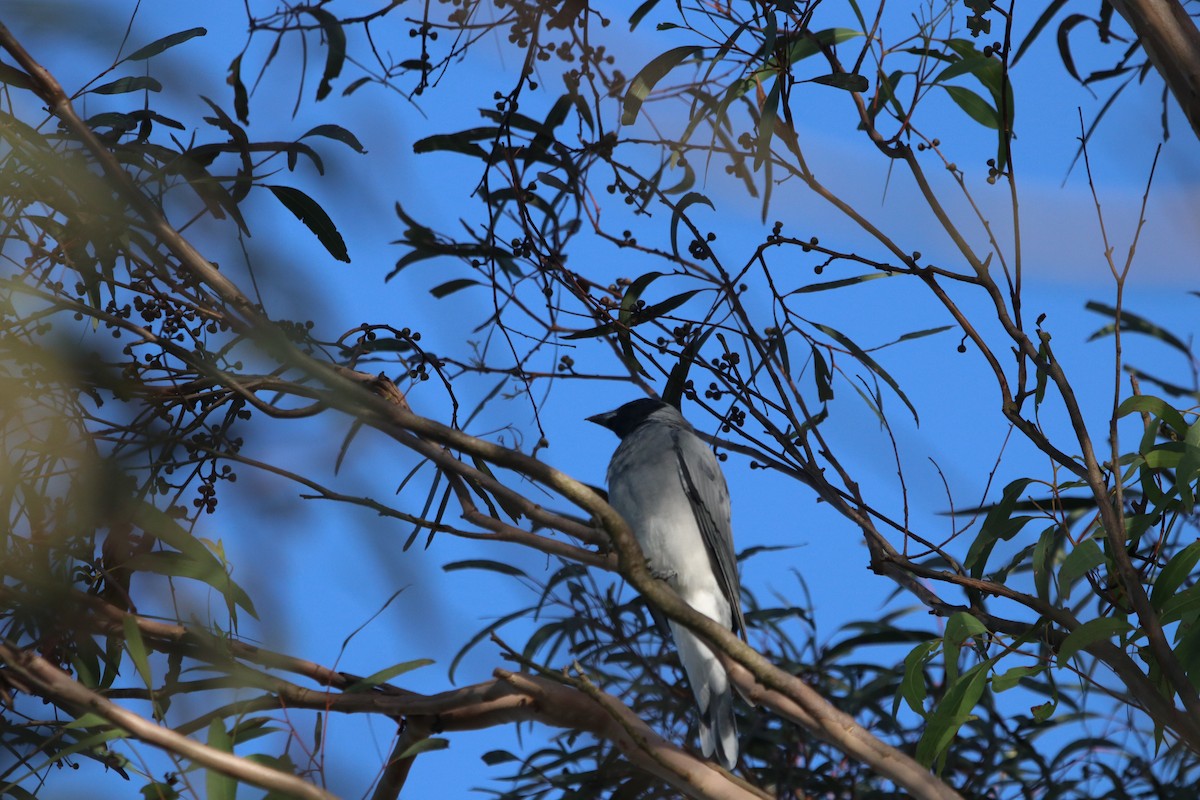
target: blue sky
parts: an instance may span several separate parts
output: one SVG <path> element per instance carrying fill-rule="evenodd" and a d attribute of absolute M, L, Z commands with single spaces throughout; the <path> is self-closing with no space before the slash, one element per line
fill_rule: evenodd
<path fill-rule="evenodd" d="M 420 329 L 430 350 L 448 353 L 471 335 L 467 329 L 491 304 L 482 291 L 459 293 L 450 304 L 432 302 L 424 292 L 447 278 L 440 267 L 413 268 L 387 284 L 382 280 L 402 251 L 390 244 L 402 231 L 390 208 L 395 199 L 418 206 L 429 222 L 450 226 L 469 213 L 477 167 L 462 157 L 412 155 L 412 143 L 425 135 L 475 124 L 492 91 L 510 86 L 513 56 L 489 58 L 481 48 L 478 63 L 414 104 L 377 88 L 312 106 L 312 77 L 300 116 L 289 118 L 296 83 L 277 65 L 252 100 L 252 136 L 292 138 L 319 123 L 335 121 L 354 131 L 369 152 L 363 157 L 333 142 L 322 146 L 328 177 L 283 173 L 273 181 L 302 186 L 330 211 L 350 247 L 352 265 L 334 263 L 290 214 L 267 195 L 250 205 L 253 236 L 246 244 L 273 313 L 315 318 L 330 335 L 370 319 Z M 365 674 L 408 659 L 431 657 L 438 663 L 404 677 L 404 686 L 429 693 L 447 688 L 445 669 L 462 641 L 491 618 L 531 599 L 511 583 L 472 573 L 442 574 L 441 565 L 463 558 L 504 559 L 542 577 L 556 567 L 537 553 L 440 538 L 430 550 L 399 551 L 409 529 L 353 509 L 297 499 L 300 490 L 242 469 L 238 484 L 223 489 L 221 511 L 203 523 L 201 535 L 222 541 L 264 620 L 246 631 L 267 646 L 331 665 L 344 640 L 401 588 L 404 592 L 348 645 L 338 667 Z M 1084 341 L 1107 320 L 1083 309 L 1087 300 L 1111 301 L 1112 285 L 1098 240 L 1095 207 L 1080 165 L 1062 185 L 1078 137 L 1078 106 L 1088 120 L 1100 104 L 1062 74 L 1050 35 L 1033 48 L 1015 74 L 1018 101 L 1017 158 L 1024 223 L 1028 318 L 1044 312 L 1061 360 L 1076 378 L 1098 435 L 1112 400 L 1111 340 Z M 923 413 L 919 428 L 892 408 L 917 520 L 928 530 L 946 529 L 945 499 L 930 457 L 942 467 L 959 506 L 978 503 L 1004 436 L 996 395 L 974 354 L 959 355 L 952 332 L 884 351 L 886 363 Z M 799 598 L 792 568 L 805 575 L 823 636 L 850 620 L 877 618 L 893 586 L 866 571 L 866 552 L 857 531 L 797 486 L 750 469 L 736 458 L 728 461 L 738 547 L 784 543 L 798 546 L 785 558 L 751 560 L 742 579 L 761 595 L 770 590 Z M 1195 288 L 1200 147 L 1174 110 L 1125 303 L 1180 334 L 1191 334 L 1200 300 L 1183 292 Z M 131 47 L 198 24 L 210 32 L 153 63 L 167 89 L 163 100 L 191 125 L 203 114 L 199 94 L 229 103 L 223 70 L 246 37 L 239 2 L 204 8 L 182 3 L 145 3 L 132 27 Z M 952 258 L 949 245 L 915 203 L 912 188 L 845 126 L 815 109 L 801 123 L 801 135 L 820 174 L 935 261 Z M 1110 240 L 1121 254 L 1128 245 L 1157 139 L 1159 80 L 1153 75 L 1143 90 L 1128 89 L 1090 147 Z M 334 420 L 265 424 L 252 447 L 257 455 L 309 466 L 314 477 L 388 501 L 412 460 L 379 437 L 361 435 L 337 478 L 331 470 L 347 425 Z M 111 0 L 83 17 L 46 14 L 46 3 L 18 3 L 6 23 L 69 89 L 94 75 L 109 58 L 135 4 Z M 927 297 L 891 279 L 812 297 L 811 316 L 855 335 L 863 345 L 884 343 L 905 332 L 947 323 Z M 600 484 L 615 439 L 581 419 L 630 398 L 627 385 L 557 385 L 546 407 L 547 461 L 584 480 Z M 453 735 L 450 750 L 421 757 L 409 781 L 413 796 L 461 796 L 489 779 L 477 754 L 515 744 L 511 728 Z M 326 776 L 333 792 L 358 797 L 389 746 L 392 727 L 383 721 L 329 719 Z M 894 507 L 898 493 L 888 445 L 852 393 L 843 390 L 828 432 L 851 458 L 863 485 Z M 863 236 L 799 189 L 778 188 L 771 219 L 852 248 Z M 734 261 L 764 235 L 757 204 L 714 178 L 704 189 L 719 205 L 722 254 Z M 933 124 L 973 177 L 979 177 L 990 141 L 947 102 Z M 1189 365 L 1156 342 L 1127 339 L 1128 361 L 1185 382 Z M 993 485 L 993 493 L 1020 473 L 1046 474 L 1043 460 L 1014 443 Z M 480 424 L 534 429 L 525 401 L 496 403 Z M 667 45 L 648 24 L 622 43 L 631 64 L 641 64 Z M 459 670 L 459 684 L 485 680 L 500 662 L 494 647 L 479 647 Z M 598 246 L 571 255 L 602 274 L 629 274 L 612 248 Z M 237 275 L 245 271 L 236 243 L 206 244 L 202 227 L 194 233 L 205 251 Z M 980 200 L 999 226 L 1008 202 L 1006 189 L 982 187 Z M 411 397 L 415 410 L 438 417 L 440 398 L 424 389 Z M 196 591 L 191 609 L 203 620 L 211 599 Z M 408 492 L 395 502 L 421 503 L 424 496 Z"/>

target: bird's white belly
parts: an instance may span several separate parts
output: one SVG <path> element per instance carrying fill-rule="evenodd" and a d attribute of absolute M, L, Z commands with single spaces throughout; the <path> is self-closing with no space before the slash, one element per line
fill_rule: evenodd
<path fill-rule="evenodd" d="M 660 482 L 640 481 L 637 474 L 625 476 L 610 485 L 610 502 L 631 526 L 653 572 L 664 578 L 686 602 L 698 611 L 728 627 L 732 624 L 730 608 L 723 596 L 691 506 L 680 484 L 663 487 Z"/>

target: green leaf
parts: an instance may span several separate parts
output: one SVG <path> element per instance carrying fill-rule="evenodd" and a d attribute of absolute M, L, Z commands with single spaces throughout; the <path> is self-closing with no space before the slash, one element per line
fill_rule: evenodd
<path fill-rule="evenodd" d="M 7 64 L 0 63 L 0 83 L 13 86 L 19 89 L 31 89 L 33 85 L 30 76 L 24 72 Z"/>
<path fill-rule="evenodd" d="M 1057 706 L 1057 700 L 1052 700 L 1032 707 L 1031 706 L 1030 710 L 1034 720 L 1040 723 L 1048 720 L 1053 714 Z"/>
<path fill-rule="evenodd" d="M 487 126 L 467 129 L 449 134 L 437 134 L 423 138 L 415 142 L 413 146 L 413 152 L 417 154 L 440 151 L 456 152 L 476 158 L 487 159 L 487 152 L 480 145 L 475 143 L 480 140 L 493 139 L 498 135 L 498 128 Z"/>
<path fill-rule="evenodd" d="M 180 794 L 169 784 L 161 782 L 153 782 L 146 785 L 139 790 L 144 800 L 178 800 Z"/>
<path fill-rule="evenodd" d="M 853 357 L 881 378 L 887 383 L 910 411 L 915 420 L 919 425 L 919 418 L 915 408 L 892 376 L 888 373 L 873 359 L 846 335 L 828 326 L 818 323 L 812 323 L 815 327 L 828 335 L 847 349 Z"/>
<path fill-rule="evenodd" d="M 232 610 L 234 606 L 242 607 L 255 617 L 257 616 L 250 599 L 243 589 L 231 580 L 225 568 L 211 556 L 201 561 L 196 561 L 189 555 L 171 551 L 155 551 L 136 555 L 127 561 L 128 568 L 133 571 L 144 571 L 171 577 L 190 578 L 207 584 L 217 590 L 226 600 L 228 606 Z"/>
<path fill-rule="evenodd" d="M 630 32 L 632 32 L 646 15 L 657 5 L 660 0 L 645 0 L 629 17 Z"/>
<path fill-rule="evenodd" d="M 209 768 L 207 772 L 206 780 L 207 800 L 235 800 L 237 788 L 237 783 L 235 779 L 222 773 L 215 769 Z M 207 742 L 208 746 L 220 751 L 228 753 L 233 753 L 232 743 L 221 718 L 214 718 L 209 726 Z"/>
<path fill-rule="evenodd" d="M 670 237 L 672 253 L 679 258 L 678 235 L 678 229 L 681 222 L 687 219 L 684 212 L 691 206 L 698 203 L 715 210 L 715 206 L 709 198 L 699 192 L 690 192 L 685 195 L 673 206 L 670 227 Z M 662 273 L 646 273 L 656 277 Z"/>
<path fill-rule="evenodd" d="M 1081 650 L 1092 644 L 1125 634 L 1132 629 L 1130 625 L 1123 617 L 1102 617 L 1085 622 L 1069 634 L 1060 646 L 1058 652 L 1058 665 L 1063 668 Z"/>
<path fill-rule="evenodd" d="M 124 61 L 138 61 L 147 59 L 177 45 L 196 37 L 207 35 L 207 30 L 202 27 L 195 27 L 172 34 L 154 41 L 144 46 L 122 60 Z"/>
<path fill-rule="evenodd" d="M 278 721 L 269 717 L 258 717 L 254 718 L 242 718 L 237 721 L 230 733 L 231 746 L 235 747 L 240 744 L 285 730 L 285 728 L 277 726 Z"/>
<path fill-rule="evenodd" d="M 926 719 L 925 729 L 917 745 L 915 756 L 920 763 L 929 767 L 946 750 L 963 724 L 970 718 L 972 710 L 981 697 L 987 684 L 988 674 L 992 661 L 988 660 L 974 666 L 950 685 L 942 699 Z"/>
<path fill-rule="evenodd" d="M 775 131 L 775 125 L 778 115 L 778 108 L 780 103 L 782 80 L 777 77 L 774 81 L 764 100 L 757 126 L 758 134 L 755 144 L 755 155 L 752 169 L 756 171 L 769 161 L 771 144 Z M 765 177 L 769 179 L 769 172 Z"/>
<path fill-rule="evenodd" d="M 1143 317 L 1123 309 L 1120 313 L 1121 331 L 1128 333 L 1137 333 L 1152 337 L 1177 350 L 1191 360 L 1191 349 L 1175 335 Z M 1085 304 L 1085 309 L 1117 319 L 1117 308 L 1093 300 Z M 1115 322 L 1094 332 L 1087 340 L 1092 341 L 1115 332 Z"/>
<path fill-rule="evenodd" d="M 680 354 L 679 361 L 671 370 L 661 396 L 662 400 L 673 405 L 677 408 L 681 407 L 684 390 L 687 382 L 687 377 L 692 365 L 699 357 L 700 350 L 716 327 L 706 325 L 702 332 L 692 336 L 684 346 Z"/>
<path fill-rule="evenodd" d="M 396 758 L 403 759 L 415 756 L 422 753 L 447 749 L 451 745 L 447 739 L 436 737 L 431 737 L 415 742 Z"/>
<path fill-rule="evenodd" d="M 1001 674 L 993 676 L 991 684 L 994 692 L 1004 692 L 1016 686 L 1022 678 L 1030 677 L 1040 674 L 1046 670 L 1046 665 L 1037 665 L 1035 666 L 1021 666 L 1010 668 Z"/>
<path fill-rule="evenodd" d="M 127 650 L 147 689 L 152 687 L 152 675 L 148 658 L 148 651 L 137 624 L 136 618 L 132 615 L 126 615 L 123 620 L 123 626 Z"/>
<path fill-rule="evenodd" d="M 799 294 L 829 290 L 885 278 L 892 277 L 891 273 L 878 272 L 806 285 L 793 290 L 788 294 Z"/>
<path fill-rule="evenodd" d="M 319 7 L 307 6 L 303 10 L 316 18 L 321 27 L 325 37 L 327 50 L 324 72 L 318 86 L 316 98 L 319 102 L 331 92 L 332 80 L 339 76 L 346 58 L 346 36 L 341 24 L 329 11 Z"/>
<path fill-rule="evenodd" d="M 1057 545 L 1059 529 L 1057 523 L 1048 527 L 1042 532 L 1034 549 L 1032 566 L 1035 588 L 1038 597 L 1044 601 L 1049 599 L 1049 590 L 1051 577 L 1053 573 L 1053 557 L 1057 549 Z"/>
<path fill-rule="evenodd" d="M 1161 624 L 1166 625 L 1181 620 L 1200 611 L 1200 584 L 1196 584 L 1185 590 L 1174 595 L 1164 602 L 1161 614 Z"/>
<path fill-rule="evenodd" d="M 924 704 L 928 694 L 925 679 L 925 668 L 942 643 L 938 638 L 917 644 L 906 656 L 904 662 L 904 672 L 893 707 L 893 717 L 897 709 L 899 701 L 903 699 L 912 711 L 924 717 L 926 713 Z"/>
<path fill-rule="evenodd" d="M 1159 419 L 1181 438 L 1187 432 L 1188 426 L 1181 413 L 1170 404 L 1158 397 L 1147 395 L 1134 395 L 1125 399 L 1118 407 L 1116 414 L 1117 419 L 1135 413 L 1147 413 Z"/>
<path fill-rule="evenodd" d="M 962 646 L 970 639 L 977 636 L 987 638 L 989 632 L 985 625 L 970 613 L 959 611 L 951 615 L 947 622 L 943 636 L 944 664 L 948 683 L 957 680 L 959 654 Z"/>
<path fill-rule="evenodd" d="M 493 766 L 518 760 L 517 756 L 510 752 L 502 750 L 492 750 L 482 755 L 481 760 L 489 766 Z M 655 2 L 658 0 L 651 0 Z"/>
<path fill-rule="evenodd" d="M 1200 541 L 1195 541 L 1175 554 L 1164 567 L 1155 580 L 1150 597 L 1150 601 L 1154 608 L 1161 610 L 1166 602 L 1192 573 L 1197 563 L 1200 559 Z"/>
<path fill-rule="evenodd" d="M 430 290 L 430 294 L 436 298 L 440 299 L 470 286 L 481 285 L 478 280 L 467 278 L 459 278 L 447 282 L 434 287 Z"/>
<path fill-rule="evenodd" d="M 1061 597 L 1065 600 L 1069 599 L 1072 586 L 1086 573 L 1106 563 L 1106 558 L 1094 539 L 1088 538 L 1077 544 L 1065 558 L 1059 573 L 1059 589 Z"/>
<path fill-rule="evenodd" d="M 231 62 L 227 72 L 226 83 L 232 87 L 234 92 L 234 109 L 237 119 L 244 125 L 249 124 L 248 92 L 241 76 L 241 63 L 243 54 L 239 53 Z"/>
<path fill-rule="evenodd" d="M 1067 2 L 1067 0 L 1052 0 L 1033 25 L 1017 49 L 1012 61 L 1013 67 L 1019 61 L 1025 52 L 1049 22 Z"/>
<path fill-rule="evenodd" d="M 886 347 L 901 342 L 914 340 L 938 334 L 954 328 L 956 326 L 950 325 L 946 325 L 933 328 L 914 331 L 903 334 L 893 342 L 880 347 Z M 881 349 L 879 347 L 872 349 Z"/>
<path fill-rule="evenodd" d="M 842 72 L 819 76 L 805 82 L 817 83 L 852 92 L 866 92 L 869 88 L 869 81 L 863 76 L 858 74 Z"/>
<path fill-rule="evenodd" d="M 982 97 L 973 91 L 964 87 L 945 85 L 941 85 L 955 103 L 977 122 L 986 127 L 997 130 L 1001 127 L 999 112 Z"/>
<path fill-rule="evenodd" d="M 518 577 L 528 577 L 524 571 L 516 567 L 506 563 L 483 559 L 472 559 L 448 563 L 443 566 L 443 571 L 448 572 L 470 569 L 490 571 L 509 576 Z"/>
<path fill-rule="evenodd" d="M 621 121 L 623 125 L 632 125 L 636 120 L 639 111 L 646 98 L 658 82 L 682 62 L 702 52 L 702 47 L 689 45 L 674 48 L 653 58 L 631 81 L 623 102 L 624 110 Z"/>
<path fill-rule="evenodd" d="M 350 260 L 345 243 L 333 222 L 321 206 L 306 194 L 296 188 L 274 185 L 266 185 L 278 200 L 315 234 L 327 251 L 338 260 L 349 264 Z"/>
<path fill-rule="evenodd" d="M 970 546 L 964 565 L 977 578 L 982 576 L 988 557 L 998 540 L 1010 541 L 1024 525 L 1033 518 L 1028 516 L 1012 517 L 1015 505 L 1033 479 L 1023 478 L 1012 482 L 1005 487 L 1000 501 L 989 510 L 981 527 L 980 532 Z"/>
<path fill-rule="evenodd" d="M 322 124 L 311 129 L 298 138 L 302 139 L 312 136 L 320 136 L 341 142 L 362 155 L 367 152 L 356 136 L 344 127 L 334 124 Z"/>
<path fill-rule="evenodd" d="M 136 556 L 128 561 L 130 570 L 143 569 L 161 574 L 189 577 L 203 581 L 219 591 L 225 598 L 232 615 L 235 606 L 241 607 L 257 619 L 257 612 L 250 598 L 244 590 L 231 579 L 226 569 L 205 546 L 175 520 L 158 508 L 145 503 L 136 511 L 135 522 L 139 527 L 180 552 L 157 551 Z"/>
<path fill-rule="evenodd" d="M 821 45 L 831 47 L 854 38 L 860 37 L 864 35 L 861 31 L 844 28 L 831 28 L 814 33 L 806 32 L 795 38 L 789 48 L 787 56 L 790 65 L 821 52 Z"/>
<path fill-rule="evenodd" d="M 362 692 L 384 684 L 398 676 L 422 667 L 436 663 L 433 659 L 423 658 L 400 663 L 379 671 L 357 681 L 345 689 L 345 693 Z"/>
<path fill-rule="evenodd" d="M 143 90 L 158 92 L 163 88 L 160 82 L 153 78 L 146 76 L 131 76 L 121 78 L 106 84 L 90 89 L 90 93 L 107 95 L 125 93 Z"/>

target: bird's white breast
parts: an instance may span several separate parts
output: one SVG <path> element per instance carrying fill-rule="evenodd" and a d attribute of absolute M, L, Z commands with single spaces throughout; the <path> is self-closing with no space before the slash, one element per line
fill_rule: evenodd
<path fill-rule="evenodd" d="M 721 592 L 713 567 L 679 474 L 670 428 L 664 425 L 654 425 L 630 439 L 623 440 L 614 456 L 608 475 L 610 503 L 631 526 L 652 570 L 665 578 L 687 603 L 698 611 L 727 626 L 731 626 L 731 611 Z"/>

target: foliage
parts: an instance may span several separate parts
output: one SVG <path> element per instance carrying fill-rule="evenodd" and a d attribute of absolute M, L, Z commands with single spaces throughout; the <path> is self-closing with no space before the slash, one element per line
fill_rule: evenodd
<path fill-rule="evenodd" d="M 0 540 L 4 767 L 1 793 L 18 798 L 53 790 L 56 768 L 94 762 L 154 797 L 231 796 L 245 783 L 280 796 L 319 796 L 327 718 L 360 712 L 403 721 L 374 793 L 395 797 L 413 763 L 473 727 L 534 720 L 563 728 L 541 744 L 490 751 L 497 798 L 731 796 L 747 789 L 723 775 L 720 791 L 692 784 L 669 744 L 691 742 L 691 697 L 657 624 L 682 613 L 654 587 L 596 495 L 539 459 L 556 393 L 612 380 L 681 401 L 727 463 L 793 481 L 791 502 L 822 501 L 863 537 L 872 570 L 912 606 L 820 635 L 799 582 L 786 597 L 746 590 L 752 657 L 709 634 L 765 691 L 758 708 L 740 707 L 745 784 L 773 796 L 1181 797 L 1200 777 L 1200 546 L 1196 534 L 1200 457 L 1195 378 L 1157 377 L 1123 362 L 1122 340 L 1149 336 L 1196 363 L 1186 338 L 1124 308 L 1127 274 L 1105 239 L 1113 288 L 1088 307 L 1106 320 L 1093 338 L 1114 341 L 1112 405 L 1098 418 L 1080 399 L 1043 318 L 1031 323 L 1023 305 L 1020 236 L 1004 240 L 981 209 L 978 192 L 1010 192 L 1010 225 L 1020 231 L 1014 136 L 1020 125 L 1012 11 L 977 2 L 928 7 L 897 25 L 892 10 L 788 1 L 678 7 L 647 0 L 624 22 L 587 3 L 442 2 L 419 13 L 383 2 L 370 12 L 333 2 L 250 9 L 248 41 L 227 65 L 227 96 L 189 106 L 160 60 L 205 42 L 207 30 L 194 27 L 142 44 L 66 96 L 23 49 L 21 33 L 0 28 L 4 273 L 0 281 L 4 534 Z M 544 579 L 480 554 L 446 567 L 523 584 L 535 599 L 470 636 L 450 667 L 495 642 L 518 669 L 473 686 L 421 696 L 405 683 L 428 659 L 382 660 L 366 678 L 251 645 L 245 630 L 270 626 L 209 527 L 224 494 L 249 471 L 302 486 L 307 498 L 363 508 L 404 526 L 403 550 L 458 539 L 540 551 L 555 566 Z M 259 289 L 254 263 L 229 260 L 274 210 L 325 259 L 354 263 L 343 225 L 356 209 L 326 201 L 311 177 L 338 151 L 367 154 L 352 125 L 325 121 L 279 139 L 255 135 L 264 84 L 282 75 L 298 85 L 296 104 L 435 95 L 501 38 L 520 68 L 486 75 L 499 88 L 477 119 L 417 139 L 415 156 L 465 162 L 478 180 L 456 226 L 434 220 L 419 186 L 397 190 L 398 257 L 386 280 L 430 286 L 396 315 L 339 331 L 330 320 L 287 319 Z M 896 367 L 927 338 L 950 339 L 988 373 L 1002 424 L 1043 458 L 969 506 L 952 505 L 952 534 L 939 539 L 909 507 L 899 430 L 927 411 Z M 814 162 L 804 115 L 822 114 L 906 179 L 954 249 L 941 252 L 853 197 Z M 340 469 L 365 430 L 403 454 L 398 498 L 337 487 L 314 466 L 253 452 L 269 428 L 333 418 L 341 425 Z M 828 304 L 886 280 L 898 303 L 914 304 L 901 331 L 863 321 L 848 331 Z M 893 459 L 902 499 L 863 480 L 840 425 L 874 430 Z M 840 211 L 858 233 L 817 236 L 779 195 L 797 188 Z M 837 738 L 795 679 L 853 718 L 864 739 Z M 418 305 L 472 331 L 465 340 L 415 330 Z M 122 740 L 147 741 L 173 755 L 166 770 L 129 758 Z M 650 35 L 655 53 L 635 64 L 620 43 L 625 23 Z M 533 410 L 532 432 L 512 419 L 487 427 L 506 396 Z M 736 207 L 749 196 L 764 230 L 739 231 Z M 157 724 L 162 740 L 130 723 L 128 706 Z M 626 704 L 649 728 L 635 728 L 612 704 Z M 1051 3 L 1027 43 L 1063 6 Z"/>

